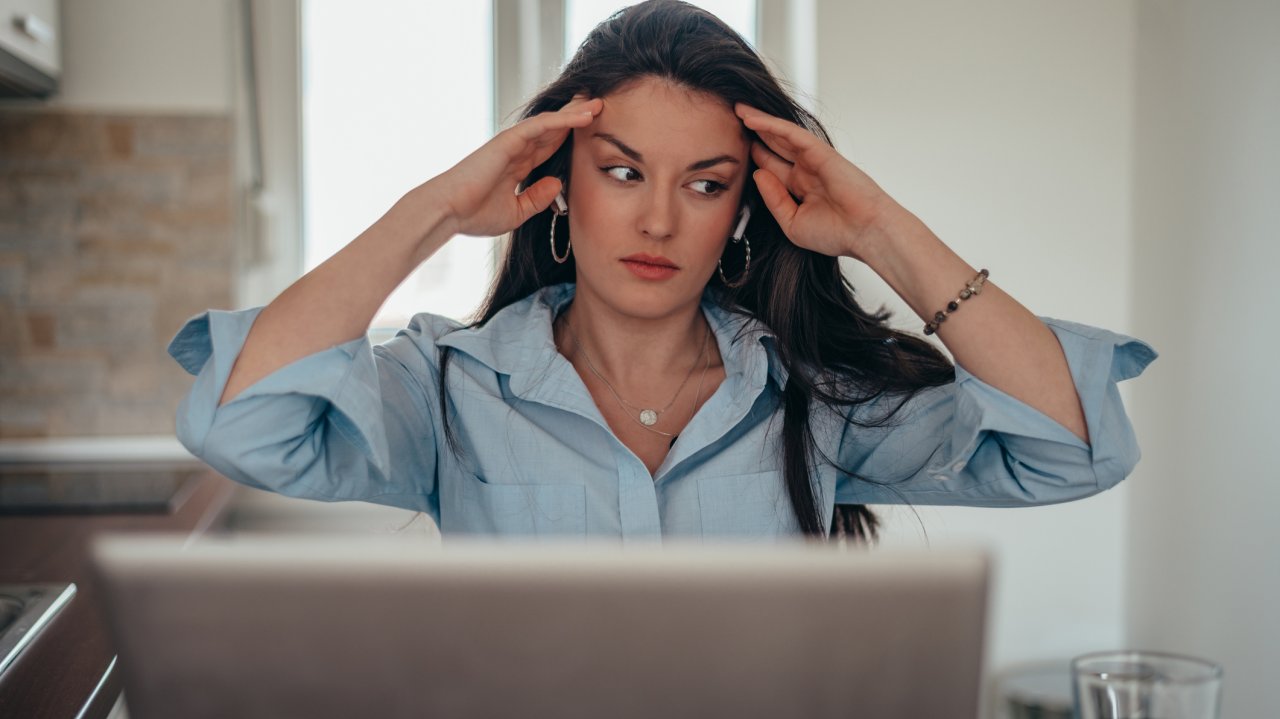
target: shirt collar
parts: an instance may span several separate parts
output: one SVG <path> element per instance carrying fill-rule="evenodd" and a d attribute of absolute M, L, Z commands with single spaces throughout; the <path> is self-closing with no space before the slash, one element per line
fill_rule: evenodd
<path fill-rule="evenodd" d="M 541 377 L 546 376 L 558 354 L 552 335 L 552 321 L 573 298 L 576 288 L 572 282 L 542 287 L 527 297 L 500 310 L 483 326 L 462 328 L 444 335 L 437 343 L 464 353 L 497 372 L 510 376 L 512 391 L 521 396 Z M 774 334 L 757 319 L 723 309 L 711 294 L 715 290 L 707 288 L 700 303 L 725 362 L 726 379 L 734 378 L 739 390 L 757 394 L 764 386 L 767 378 L 772 378 L 779 389 L 786 385 L 787 374 L 777 355 Z"/>

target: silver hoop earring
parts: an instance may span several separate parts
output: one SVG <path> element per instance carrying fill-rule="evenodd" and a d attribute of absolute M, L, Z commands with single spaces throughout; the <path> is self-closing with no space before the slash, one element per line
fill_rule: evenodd
<path fill-rule="evenodd" d="M 568 214 L 568 209 L 562 195 L 559 193 L 555 199 L 550 226 L 550 248 L 553 259 L 560 264 L 567 262 L 571 253 L 571 240 L 567 243 L 565 252 L 563 256 L 558 255 L 555 243 L 555 237 L 556 221 L 559 216 Z"/>

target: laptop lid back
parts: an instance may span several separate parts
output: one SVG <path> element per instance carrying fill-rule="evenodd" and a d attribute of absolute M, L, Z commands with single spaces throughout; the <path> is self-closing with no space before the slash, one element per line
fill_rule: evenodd
<path fill-rule="evenodd" d="M 978 551 L 844 551 L 799 543 L 628 547 L 451 543 L 445 548 L 396 541 L 313 538 L 206 539 L 185 549 L 179 538 L 118 537 L 99 539 L 93 555 L 119 655 L 130 717 L 556 717 L 902 717 L 973 717 L 977 712 L 988 577 L 988 560 Z"/>

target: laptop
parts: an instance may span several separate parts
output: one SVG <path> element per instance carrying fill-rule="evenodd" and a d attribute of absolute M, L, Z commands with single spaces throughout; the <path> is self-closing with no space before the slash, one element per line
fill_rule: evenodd
<path fill-rule="evenodd" d="M 205 539 L 185 547 L 180 537 L 115 535 L 96 541 L 92 561 L 122 669 L 125 702 L 131 719 L 221 717 L 519 717 L 523 719 L 737 717 L 865 717 L 910 719 L 977 716 L 990 562 L 981 551 L 846 551 L 806 542 L 642 545 L 525 544 L 451 540 L 442 547 L 384 538 L 234 537 Z"/>

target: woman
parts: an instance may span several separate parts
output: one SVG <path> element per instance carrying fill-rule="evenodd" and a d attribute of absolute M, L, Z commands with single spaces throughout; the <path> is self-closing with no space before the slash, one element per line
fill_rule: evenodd
<path fill-rule="evenodd" d="M 876 521 L 864 504 L 897 502 L 1007 506 L 1067 501 L 1107 489 L 1128 474 L 1140 456 L 1115 383 L 1140 373 L 1156 354 L 1137 340 L 1078 324 L 1037 318 L 957 255 L 832 147 L 817 121 L 790 98 L 743 39 L 714 17 L 683 3 L 657 0 L 623 10 L 596 28 L 558 78 L 528 104 L 523 119 L 446 172 L 409 192 L 373 226 L 262 309 L 204 313 L 181 330 L 169 350 L 198 379 L 179 411 L 178 436 L 188 448 L 232 479 L 298 497 L 376 502 L 428 511 L 444 532 L 654 539 L 664 535 L 874 537 Z M 476 322 L 467 326 L 422 313 L 391 341 L 372 349 L 364 335 L 377 308 L 414 268 L 455 235 L 491 236 L 512 232 L 501 270 Z M 887 316 L 860 309 L 837 266 L 841 255 L 863 261 L 888 282 L 951 351 L 956 367 L 923 339 L 887 328 Z"/>

